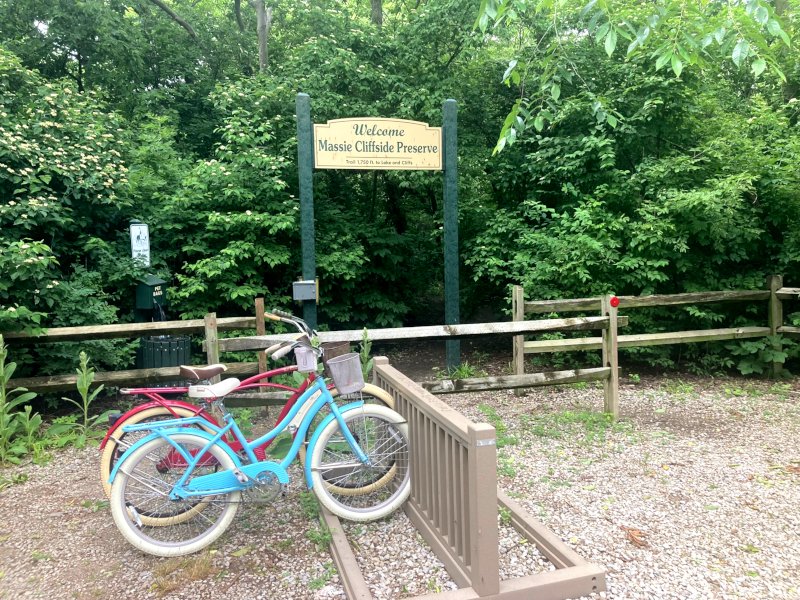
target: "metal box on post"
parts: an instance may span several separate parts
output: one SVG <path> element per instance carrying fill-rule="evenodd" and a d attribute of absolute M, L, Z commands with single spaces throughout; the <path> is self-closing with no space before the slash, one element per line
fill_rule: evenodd
<path fill-rule="evenodd" d="M 293 299 L 297 301 L 308 301 L 312 300 L 317 303 L 319 302 L 317 280 L 301 280 L 293 282 Z"/>

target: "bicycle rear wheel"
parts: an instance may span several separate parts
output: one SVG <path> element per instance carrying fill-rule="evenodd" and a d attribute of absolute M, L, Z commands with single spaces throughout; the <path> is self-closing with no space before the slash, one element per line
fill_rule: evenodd
<path fill-rule="evenodd" d="M 178 451 L 164 438 L 159 438 L 145 444 L 127 457 L 120 467 L 113 483 L 110 501 L 112 515 L 118 528 L 127 541 L 144 552 L 163 557 L 181 556 L 199 551 L 215 541 L 229 526 L 236 514 L 241 495 L 238 491 L 219 495 L 190 498 L 185 500 L 170 500 L 169 493 L 186 468 L 168 468 Z M 214 444 L 192 472 L 193 478 L 220 470 L 232 468 L 236 465 L 224 449 Z M 207 443 L 207 438 L 189 433 L 180 433 L 170 437 L 195 457 Z"/>
<path fill-rule="evenodd" d="M 359 408 L 348 410 L 342 415 L 346 425 L 369 461 L 366 465 L 359 460 L 346 440 L 338 422 L 334 420 L 325 427 L 311 451 L 311 472 L 313 489 L 321 504 L 340 517 L 355 521 L 368 521 L 381 518 L 396 510 L 410 495 L 410 472 L 408 426 L 402 416 L 388 408 L 375 405 L 365 405 Z"/>
<path fill-rule="evenodd" d="M 154 406 L 126 417 L 123 415 L 121 422 L 117 422 L 117 429 L 107 441 L 100 458 L 100 478 L 106 497 L 110 498 L 111 490 L 111 485 L 109 481 L 110 474 L 116 462 L 126 450 L 139 440 L 149 435 L 150 431 L 123 432 L 123 426 L 148 422 L 155 422 L 172 419 L 199 416 L 203 418 L 203 414 L 185 407 L 175 406 L 168 408 L 164 406 Z"/>

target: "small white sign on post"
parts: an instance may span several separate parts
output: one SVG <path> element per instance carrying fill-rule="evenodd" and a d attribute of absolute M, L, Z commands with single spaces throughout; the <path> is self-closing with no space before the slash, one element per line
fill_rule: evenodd
<path fill-rule="evenodd" d="M 143 223 L 131 223 L 130 227 L 131 247 L 132 257 L 134 261 L 139 263 L 144 266 L 150 266 L 150 256 L 149 229 L 148 225 Z"/>

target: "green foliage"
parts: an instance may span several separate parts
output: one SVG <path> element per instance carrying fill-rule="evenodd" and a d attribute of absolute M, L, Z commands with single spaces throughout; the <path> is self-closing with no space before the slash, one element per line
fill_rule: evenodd
<path fill-rule="evenodd" d="M 95 369 L 89 366 L 89 358 L 85 352 L 81 352 L 79 356 L 79 365 L 76 369 L 77 377 L 76 385 L 80 401 L 67 397 L 61 399 L 77 407 L 78 411 L 77 417 L 64 419 L 54 424 L 46 432 L 56 445 L 63 445 L 68 441 L 73 445 L 79 448 L 84 447 L 89 441 L 102 438 L 104 434 L 104 427 L 110 413 L 117 411 L 112 409 L 99 414 L 90 415 L 91 406 L 105 385 L 101 384 L 92 390 L 91 388 L 95 375 Z"/>
<path fill-rule="evenodd" d="M 50 309 L 55 301 L 53 292 L 59 285 L 55 269 L 57 262 L 50 249 L 47 245 L 26 238 L 18 241 L 0 241 L 0 331 L 27 331 L 32 332 L 40 330 L 47 313 L 42 309 Z M 27 299 L 27 305 L 18 303 Z"/>
<path fill-rule="evenodd" d="M 127 182 L 127 169 L 123 163 L 118 130 L 120 121 L 113 113 L 109 113 L 94 94 L 79 94 L 67 81 L 48 82 L 35 72 L 26 70 L 15 56 L 0 48 L 0 180 L 0 193 L 10 200 L 0 208 L 0 222 L 5 234 L 20 239 L 49 240 L 49 247 L 62 247 L 58 256 L 71 259 L 83 253 L 87 230 L 98 233 L 109 233 L 123 204 L 117 190 Z"/>
<path fill-rule="evenodd" d="M 32 450 L 32 445 L 41 424 L 41 417 L 33 413 L 30 405 L 25 406 L 21 412 L 18 408 L 31 400 L 37 395 L 20 387 L 8 390 L 8 384 L 17 366 L 15 362 L 6 362 L 8 357 L 8 351 L 1 334 L 0 337 L 0 464 L 13 463 L 19 463 L 23 457 Z"/>
<path fill-rule="evenodd" d="M 362 339 L 359 345 L 359 355 L 362 372 L 365 380 L 368 381 L 373 367 L 373 360 L 371 356 L 371 351 L 372 343 L 369 337 L 367 328 L 365 327 L 362 333 Z"/>
<path fill-rule="evenodd" d="M 480 377 L 486 377 L 488 372 L 472 364 L 468 361 L 464 361 L 455 367 L 440 371 L 435 366 L 434 369 L 438 371 L 437 373 L 437 378 L 442 379 L 462 379 Z"/>
<path fill-rule="evenodd" d="M 59 309 L 51 314 L 49 324 L 54 327 L 73 327 L 87 325 L 120 323 L 119 309 L 113 304 L 118 299 L 104 290 L 104 275 L 99 271 L 88 271 L 79 264 L 67 277 L 61 280 L 53 296 Z M 70 342 L 38 346 L 34 349 L 36 360 L 43 364 L 36 371 L 41 374 L 63 373 L 72 369 L 76 355 L 82 352 L 95 357 L 94 364 L 102 370 L 132 368 L 138 340 L 92 340 L 94 341 Z"/>
<path fill-rule="evenodd" d="M 796 357 L 800 350 L 795 342 L 779 335 L 750 340 L 744 340 L 726 345 L 731 354 L 737 358 L 736 367 L 742 375 L 763 374 L 768 371 L 773 364 L 784 364 L 789 356 Z"/>
<path fill-rule="evenodd" d="M 278 3 L 273 8 L 269 69 L 258 75 L 253 10 L 244 2 L 241 30 L 227 1 L 171 2 L 195 33 L 189 33 L 153 3 L 0 0 L 0 195 L 0 331 L 130 321 L 133 282 L 145 272 L 131 261 L 127 224 L 134 217 L 150 224 L 152 272 L 171 282 L 169 317 L 250 314 L 255 295 L 285 307 L 301 264 L 295 109 L 296 90 L 311 94 L 313 122 L 360 115 L 400 117 L 440 125 L 443 99 L 459 100 L 459 217 L 462 260 L 462 316 L 493 319 L 501 309 L 508 283 L 522 283 L 531 299 L 762 287 L 765 273 L 794 273 L 800 265 L 800 148 L 797 56 L 789 47 L 796 35 L 797 2 L 668 0 L 655 4 L 577 0 L 484 0 L 474 29 L 474 2 L 453 0 L 384 5 L 384 27 L 375 27 L 364 2 Z M 320 278 L 320 322 L 325 329 L 440 323 L 443 310 L 441 173 L 319 170 L 314 175 L 317 274 Z M 628 333 L 763 323 L 763 315 L 747 308 L 689 307 L 635 312 Z M 22 372 L 63 371 L 80 349 L 95 357 L 98 368 L 127 368 L 133 355 L 130 343 L 105 341 L 15 351 Z M 688 348 L 656 347 L 626 350 L 626 356 L 660 367 L 686 366 L 712 373 L 734 364 L 721 344 Z M 580 360 L 563 354 L 552 362 Z"/>
<path fill-rule="evenodd" d="M 622 52 L 619 42 L 627 42 L 626 59 L 646 61 L 646 67 L 657 72 L 669 65 L 675 78 L 680 78 L 685 68 L 700 70 L 731 61 L 737 69 L 748 66 L 753 77 L 758 78 L 768 67 L 782 81 L 786 81 L 782 50 L 793 45 L 785 29 L 791 15 L 779 15 L 770 2 L 762 0 L 729 0 L 721 4 L 714 0 L 667 0 L 651 7 L 636 1 L 609 2 L 594 0 L 568 0 L 531 3 L 521 0 L 482 0 L 475 26 L 486 34 L 492 27 L 495 35 L 504 35 L 507 28 L 513 30 L 523 40 L 502 77 L 503 83 L 520 87 L 520 95 L 503 125 L 495 151 L 512 144 L 527 130 L 542 131 L 546 124 L 559 122 L 563 86 L 591 94 L 593 86 L 588 82 L 590 70 L 582 70 L 573 60 L 576 47 L 587 46 L 597 49 L 598 60 L 618 60 Z M 624 118 L 602 95 L 596 95 L 591 113 L 597 122 L 616 128 Z"/>

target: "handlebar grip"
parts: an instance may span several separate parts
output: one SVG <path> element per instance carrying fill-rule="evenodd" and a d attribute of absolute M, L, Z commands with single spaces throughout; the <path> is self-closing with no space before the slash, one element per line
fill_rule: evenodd
<path fill-rule="evenodd" d="M 290 313 L 283 311 L 279 309 L 273 309 L 273 314 L 277 316 L 282 318 L 295 319 L 296 317 Z"/>
<path fill-rule="evenodd" d="M 268 312 L 264 312 L 264 318 L 275 321 L 281 321 L 281 317 L 276 314 Z"/>
<path fill-rule="evenodd" d="M 283 343 L 284 342 L 280 342 L 278 343 L 273 345 L 264 350 L 264 353 L 269 356 L 272 357 L 273 353 L 280 349 Z"/>
<path fill-rule="evenodd" d="M 294 349 L 297 343 L 291 343 L 293 344 L 288 344 L 280 348 L 271 355 L 274 360 L 278 360 L 283 357 L 287 355 L 290 351 Z"/>

